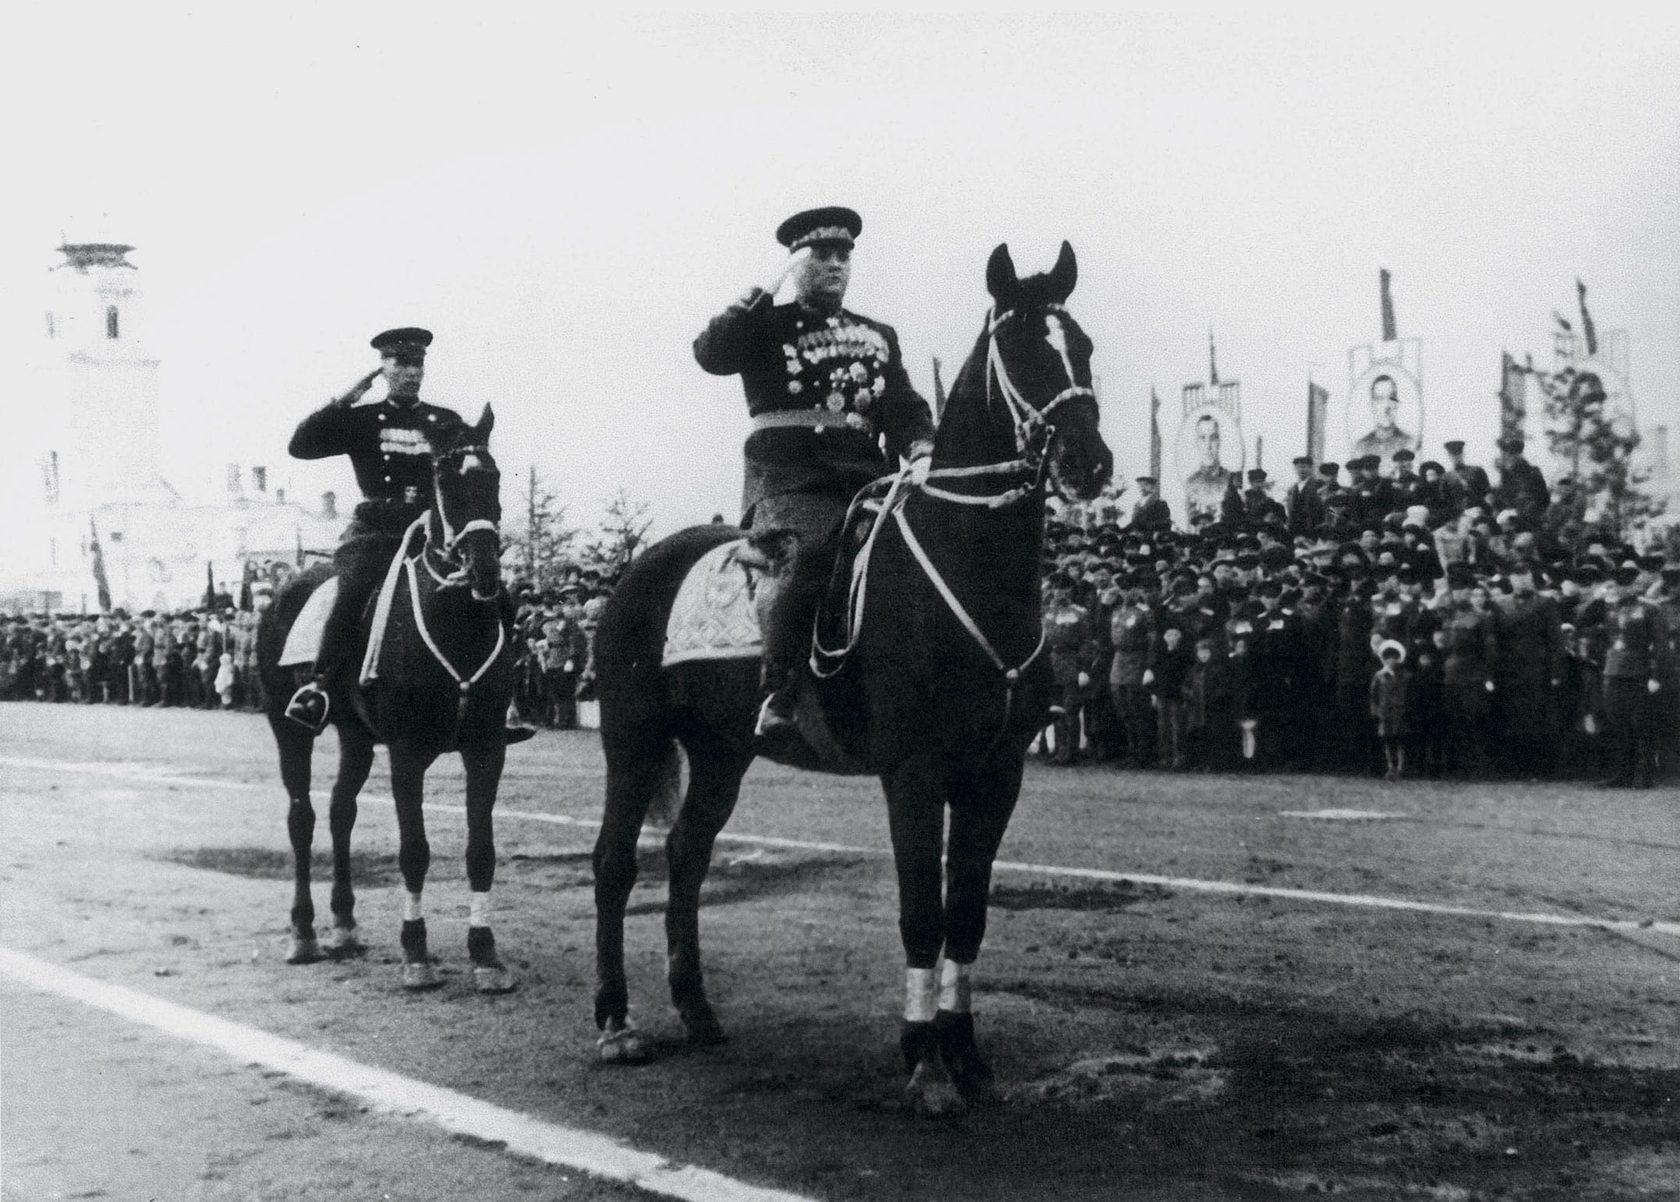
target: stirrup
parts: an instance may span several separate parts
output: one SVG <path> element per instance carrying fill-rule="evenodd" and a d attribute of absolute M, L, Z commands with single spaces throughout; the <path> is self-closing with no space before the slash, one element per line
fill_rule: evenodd
<path fill-rule="evenodd" d="M 322 733 L 326 727 L 331 708 L 330 697 L 320 682 L 313 680 L 298 688 L 285 709 L 285 717 L 318 735 Z"/>
<path fill-rule="evenodd" d="M 797 723 L 791 711 L 791 702 L 779 691 L 775 691 L 765 698 L 758 715 L 754 733 L 757 738 L 773 737 L 797 732 Z"/>

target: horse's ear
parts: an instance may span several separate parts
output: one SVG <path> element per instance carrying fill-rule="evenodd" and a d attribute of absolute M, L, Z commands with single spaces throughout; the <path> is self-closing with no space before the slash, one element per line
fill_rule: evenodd
<path fill-rule="evenodd" d="M 1015 267 L 1006 244 L 1000 243 L 993 251 L 988 261 L 986 273 L 987 290 L 996 302 L 1005 303 L 1005 297 L 1013 294 L 1018 285 L 1018 278 Z"/>
<path fill-rule="evenodd" d="M 1051 290 L 1057 304 L 1062 303 L 1071 295 L 1077 282 L 1077 264 L 1075 254 L 1070 244 L 1064 240 L 1057 260 L 1050 274 Z"/>
<path fill-rule="evenodd" d="M 486 403 L 474 428 L 476 436 L 475 441 L 481 445 L 486 444 L 493 429 L 495 418 L 492 406 Z"/>

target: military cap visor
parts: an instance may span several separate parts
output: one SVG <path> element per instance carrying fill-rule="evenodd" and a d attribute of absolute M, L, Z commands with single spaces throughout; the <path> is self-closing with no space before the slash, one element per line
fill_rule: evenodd
<path fill-rule="evenodd" d="M 776 240 L 792 252 L 817 244 L 837 244 L 851 247 L 861 232 L 862 218 L 853 210 L 838 205 L 801 211 L 786 219 L 776 230 Z"/>
<path fill-rule="evenodd" d="M 376 335 L 369 343 L 372 348 L 381 352 L 383 357 L 414 356 L 422 357 L 433 340 L 433 334 L 427 330 L 415 327 L 405 327 L 386 330 Z"/>
<path fill-rule="evenodd" d="M 1498 449 L 1511 453 L 1521 453 L 1526 445 L 1523 439 L 1514 437 L 1507 437 L 1499 440 L 1497 444 Z"/>
<path fill-rule="evenodd" d="M 1465 443 L 1461 440 L 1450 440 L 1443 443 L 1444 449 L 1450 453 L 1455 452 L 1460 452 L 1464 449 Z"/>
<path fill-rule="evenodd" d="M 1407 462 L 1415 460 L 1415 453 L 1408 449 L 1403 448 L 1394 453 L 1392 457 L 1396 462 Z"/>

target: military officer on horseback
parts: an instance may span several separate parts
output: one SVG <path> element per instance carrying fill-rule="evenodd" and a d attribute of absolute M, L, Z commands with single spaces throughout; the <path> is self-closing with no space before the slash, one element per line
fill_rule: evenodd
<path fill-rule="evenodd" d="M 360 616 L 411 524 L 428 510 L 433 489 L 432 454 L 435 447 L 447 447 L 466 426 L 455 411 L 420 401 L 419 394 L 431 331 L 410 327 L 385 330 L 369 343 L 381 356 L 381 364 L 344 393 L 302 420 L 287 447 L 293 457 L 309 460 L 346 455 L 365 499 L 358 504 L 333 558 L 339 587 L 324 627 L 311 679 L 296 691 L 285 716 L 318 733 L 326 726 L 330 708 L 328 685 L 343 673 L 358 650 Z M 381 375 L 386 380 L 387 397 L 374 405 L 357 405 Z M 509 742 L 531 737 L 532 729 L 509 723 Z"/>
<path fill-rule="evenodd" d="M 785 732 L 791 727 L 793 686 L 808 655 L 815 610 L 826 585 L 847 508 L 858 490 L 905 459 L 924 473 L 934 437 L 931 409 L 910 383 L 893 329 L 842 308 L 861 217 L 849 208 L 833 207 L 803 211 L 782 222 L 775 237 L 791 254 L 770 288 L 754 287 L 706 326 L 693 345 L 698 364 L 712 375 L 741 375 L 754 429 L 746 440 L 743 521 L 753 542 L 776 565 L 779 598 L 764 616 L 766 698 L 757 723 L 760 736 Z M 776 305 L 774 295 L 791 276 L 796 299 Z"/>

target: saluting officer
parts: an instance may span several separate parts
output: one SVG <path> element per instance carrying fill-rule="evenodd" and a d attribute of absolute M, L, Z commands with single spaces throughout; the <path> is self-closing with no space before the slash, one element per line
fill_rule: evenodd
<path fill-rule="evenodd" d="M 428 510 L 433 487 L 432 456 L 434 448 L 452 442 L 465 425 L 455 411 L 420 401 L 419 393 L 431 331 L 407 326 L 380 332 L 369 345 L 381 355 L 381 364 L 343 394 L 301 421 L 287 448 L 293 457 L 308 460 L 347 455 L 364 498 L 356 507 L 333 558 L 339 587 L 322 634 L 312 678 L 290 699 L 285 716 L 319 733 L 330 715 L 327 684 L 341 673 L 357 650 L 359 617 L 413 521 Z M 381 376 L 388 394 L 376 404 L 357 405 Z M 529 727 L 509 725 L 508 741 L 520 741 L 534 733 Z"/>
<path fill-rule="evenodd" d="M 808 656 L 815 609 L 824 589 L 844 515 L 856 492 L 904 459 L 924 466 L 933 446 L 932 410 L 910 383 L 893 328 L 842 308 L 862 219 L 851 208 L 829 207 L 800 212 L 780 224 L 775 237 L 791 254 L 770 288 L 753 287 L 708 325 L 693 343 L 700 367 L 714 375 L 740 374 L 754 426 L 745 443 L 743 521 L 753 539 L 776 562 L 780 597 L 764 617 L 766 699 L 757 724 L 760 735 L 786 730 L 792 723 L 792 685 Z M 795 301 L 777 306 L 773 294 L 791 277 Z"/>

